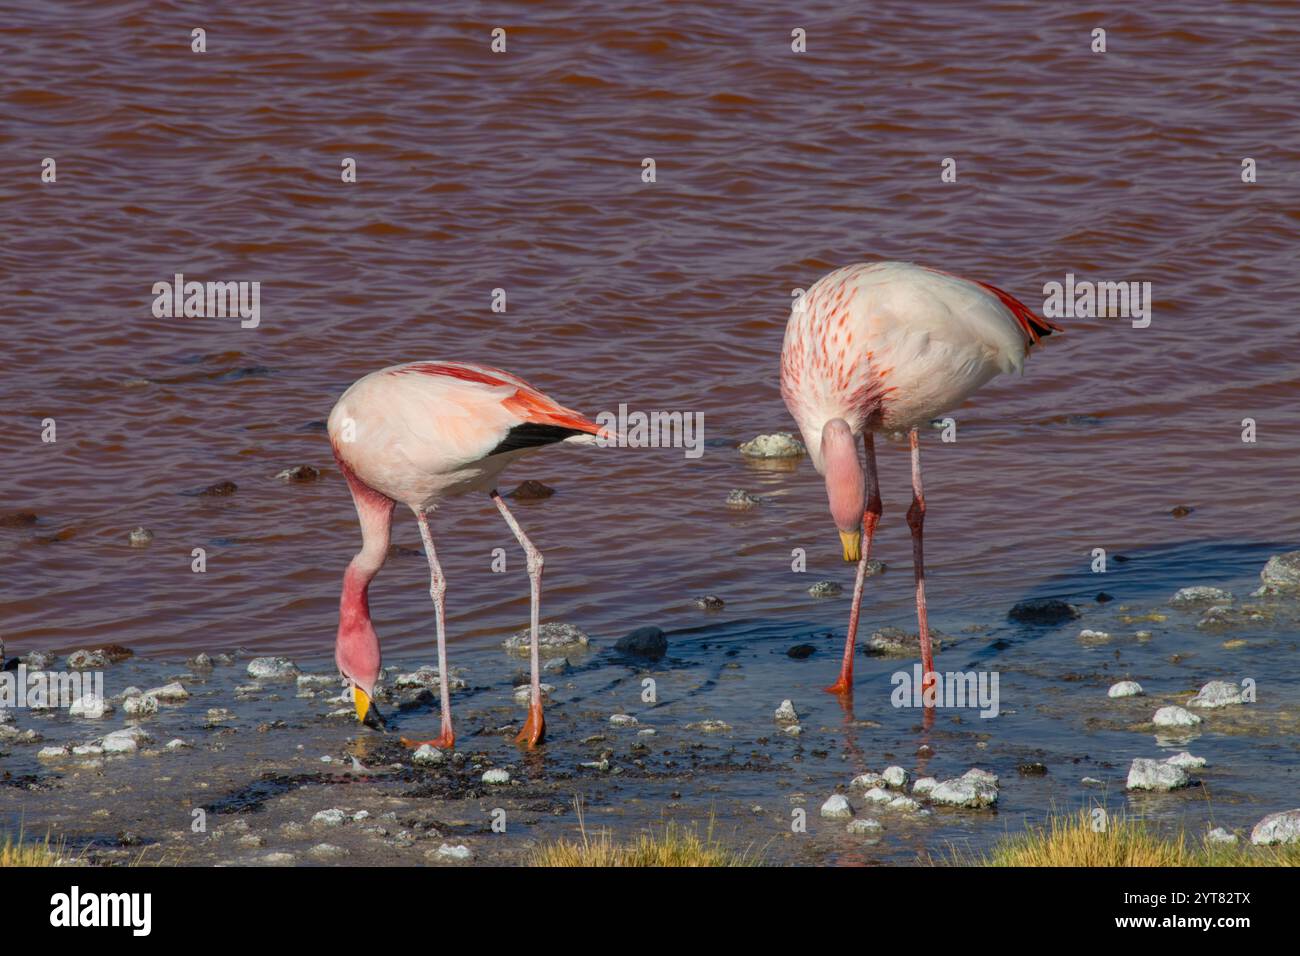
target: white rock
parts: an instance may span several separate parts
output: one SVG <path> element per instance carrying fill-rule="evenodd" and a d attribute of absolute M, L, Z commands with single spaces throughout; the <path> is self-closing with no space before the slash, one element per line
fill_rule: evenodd
<path fill-rule="evenodd" d="M 1170 604 L 1176 606 L 1189 606 L 1230 603 L 1235 600 L 1233 594 L 1229 591 L 1216 587 L 1202 586 L 1183 587 L 1171 597 Z"/>
<path fill-rule="evenodd" d="M 1203 721 L 1200 717 L 1179 706 L 1166 706 L 1157 710 L 1153 717 L 1153 723 L 1159 727 L 1185 727 L 1198 725 Z"/>
<path fill-rule="evenodd" d="M 165 746 L 167 750 L 176 751 L 186 749 L 192 749 L 192 744 L 180 738 L 176 738 L 169 741 Z"/>
<path fill-rule="evenodd" d="M 332 827 L 342 826 L 348 818 L 346 814 L 340 809 L 334 808 L 324 810 L 320 811 L 313 815 L 311 821 L 313 824 Z"/>
<path fill-rule="evenodd" d="M 785 725 L 782 729 L 783 733 L 790 736 L 799 736 L 802 732 L 801 724 L 795 723 Z"/>
<path fill-rule="evenodd" d="M 758 435 L 753 439 L 738 446 L 740 453 L 748 457 L 761 458 L 781 458 L 798 457 L 806 454 L 805 446 L 790 431 Z"/>
<path fill-rule="evenodd" d="M 793 705 L 791 700 L 785 699 L 775 711 L 774 716 L 775 720 L 779 722 L 798 722 L 798 716 Z"/>
<path fill-rule="evenodd" d="M 423 744 L 412 754 L 412 762 L 418 765 L 437 765 L 446 762 L 446 755 L 439 749 L 427 744 Z"/>
<path fill-rule="evenodd" d="M 1300 842 L 1300 808 L 1267 815 L 1252 829 L 1251 840 L 1254 845 L 1268 845 Z"/>
<path fill-rule="evenodd" d="M 875 787 L 866 791 L 863 797 L 865 801 L 878 804 L 888 804 L 893 800 L 894 796 L 881 787 Z"/>
<path fill-rule="evenodd" d="M 852 807 L 844 796 L 839 794 L 834 794 L 825 801 L 820 810 L 820 816 L 834 819 L 851 817 L 853 813 Z"/>
<path fill-rule="evenodd" d="M 1204 685 L 1196 695 L 1187 702 L 1189 706 L 1207 709 L 1211 709 L 1244 703 L 1241 687 L 1227 681 L 1215 680 Z"/>
<path fill-rule="evenodd" d="M 850 786 L 854 788 L 863 789 L 885 788 L 888 784 L 883 774 L 868 771 L 857 776 L 851 781 Z"/>
<path fill-rule="evenodd" d="M 104 751 L 102 746 L 97 744 L 90 744 L 74 746 L 71 751 L 74 756 L 93 757 L 98 757 L 103 755 Z"/>
<path fill-rule="evenodd" d="M 933 802 L 952 806 L 972 808 L 981 808 L 991 806 L 997 802 L 999 796 L 995 776 L 984 771 L 968 771 L 966 775 L 941 782 L 929 792 L 929 797 Z"/>
<path fill-rule="evenodd" d="M 1086 643 L 1105 643 L 1111 640 L 1112 636 L 1107 632 L 1091 629 L 1082 629 L 1078 635 L 1078 639 Z"/>
<path fill-rule="evenodd" d="M 440 846 L 436 852 L 437 858 L 456 861 L 462 861 L 469 860 L 472 856 L 471 850 L 464 845 L 452 845 L 444 843 Z"/>
<path fill-rule="evenodd" d="M 1239 841 L 1237 835 L 1232 833 L 1221 827 L 1210 830 L 1205 837 L 1205 843 L 1210 844 L 1235 844 Z"/>
<path fill-rule="evenodd" d="M 939 781 L 934 776 L 928 776 L 916 780 L 912 788 L 913 794 L 920 795 L 926 795 L 931 793 L 934 788 L 938 786 Z"/>
<path fill-rule="evenodd" d="M 262 862 L 267 865 L 276 866 L 292 866 L 295 862 L 295 858 L 293 854 L 285 851 L 276 851 L 262 856 Z"/>
<path fill-rule="evenodd" d="M 299 672 L 298 667 L 290 660 L 280 657 L 260 657 L 251 660 L 247 666 L 247 672 L 250 677 L 260 680 L 282 680 L 296 678 Z"/>
<path fill-rule="evenodd" d="M 614 726 L 626 727 L 635 726 L 639 723 L 638 719 L 634 716 L 626 714 L 613 714 L 609 719 L 609 723 Z"/>
<path fill-rule="evenodd" d="M 1164 762 L 1145 758 L 1137 758 L 1132 761 L 1125 788 L 1132 790 L 1168 791 L 1186 786 L 1189 781 L 1188 775 L 1182 767 Z"/>
<path fill-rule="evenodd" d="M 847 824 L 846 831 L 852 834 L 863 834 L 879 832 L 883 829 L 882 825 L 876 820 L 871 818 L 859 818 L 851 821 Z"/>
<path fill-rule="evenodd" d="M 145 716 L 156 714 L 159 706 L 157 698 L 149 695 L 139 695 L 126 698 L 123 702 L 123 711 L 130 716 Z"/>
<path fill-rule="evenodd" d="M 902 811 L 913 812 L 920 809 L 920 805 L 918 801 L 909 797 L 900 795 L 891 800 L 888 806 L 892 809 Z"/>
<path fill-rule="evenodd" d="M 67 756 L 70 751 L 67 745 L 61 746 L 47 746 L 40 749 L 37 754 L 38 759 L 46 760 L 49 759 L 60 759 Z"/>
<path fill-rule="evenodd" d="M 94 694 L 86 694 L 74 701 L 69 710 L 70 716 L 88 719 L 101 719 L 113 713 L 114 709 L 111 703 Z"/>
<path fill-rule="evenodd" d="M 332 688 L 338 686 L 340 678 L 335 675 L 307 674 L 299 674 L 296 679 L 296 684 L 299 690 L 315 690 Z"/>
<path fill-rule="evenodd" d="M 178 681 L 174 681 L 162 686 L 144 691 L 144 696 L 151 696 L 160 701 L 178 702 L 189 699 L 191 693 Z"/>
<path fill-rule="evenodd" d="M 510 779 L 510 774 L 504 769 L 495 768 L 485 771 L 482 775 L 482 782 L 491 785 L 503 785 L 509 783 Z"/>
<path fill-rule="evenodd" d="M 564 653 L 575 648 L 587 647 L 589 643 L 588 635 L 580 629 L 570 624 L 551 622 L 539 626 L 539 654 L 550 656 Z M 531 653 L 531 628 L 518 632 L 504 641 L 503 646 L 507 649 L 517 653 Z"/>
<path fill-rule="evenodd" d="M 888 786 L 892 788 L 902 788 L 906 786 L 909 778 L 909 774 L 904 768 L 897 766 L 890 766 L 885 769 L 882 774 Z"/>
<path fill-rule="evenodd" d="M 514 698 L 516 703 L 528 703 L 531 699 L 531 684 L 525 684 L 514 689 Z M 544 699 L 548 697 L 555 689 L 554 685 L 542 682 L 539 682 L 539 692 Z"/>
<path fill-rule="evenodd" d="M 1114 683 L 1108 690 L 1108 697 L 1113 698 L 1119 698 L 1137 696 L 1144 694 L 1144 690 L 1138 682 L 1129 680 Z"/>
<path fill-rule="evenodd" d="M 1181 768 L 1185 770 L 1196 769 L 1206 766 L 1207 762 L 1205 758 L 1195 756 L 1186 751 L 1183 751 L 1168 758 L 1164 762 L 1167 764 Z"/>
<path fill-rule="evenodd" d="M 150 741 L 149 735 L 140 727 L 132 727 L 112 732 L 104 737 L 100 743 L 105 753 L 114 754 L 129 753 L 137 751 L 141 745 Z"/>
<path fill-rule="evenodd" d="M 318 859 L 336 859 L 345 855 L 345 851 L 340 847 L 326 843 L 321 843 L 314 846 L 308 851 L 310 855 Z"/>

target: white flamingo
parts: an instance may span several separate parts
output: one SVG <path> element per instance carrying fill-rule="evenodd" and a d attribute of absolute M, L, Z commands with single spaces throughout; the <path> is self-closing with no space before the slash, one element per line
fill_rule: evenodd
<path fill-rule="evenodd" d="M 526 554 L 531 590 L 531 692 L 528 718 L 516 740 L 531 747 L 544 735 L 539 676 L 539 611 L 543 556 L 525 535 L 495 488 L 497 477 L 513 460 L 543 445 L 562 441 L 595 442 L 593 436 L 606 434 L 594 421 L 557 403 L 512 374 L 491 367 L 455 362 L 425 361 L 394 366 L 369 374 L 352 385 L 339 399 L 328 418 L 328 431 L 336 458 L 350 488 L 361 525 L 363 545 L 344 572 L 335 662 L 353 692 L 358 719 L 372 724 L 380 720 L 373 704 L 375 682 L 380 674 L 380 644 L 370 619 L 367 589 L 387 558 L 393 507 L 399 501 L 415 512 L 431 574 L 430 592 L 435 609 L 441 700 L 441 735 L 429 744 L 449 749 L 454 742 L 450 705 L 444 618 L 445 583 L 425 514 L 447 497 L 475 491 L 487 491 Z"/>
<path fill-rule="evenodd" d="M 961 404 L 969 395 L 999 373 L 1021 370 L 1030 348 L 1043 337 L 1061 330 L 997 287 L 907 263 L 885 262 L 845 266 L 819 279 L 795 305 L 787 325 L 781 360 L 781 394 L 799 427 L 817 471 L 824 475 L 831 514 L 840 533 L 844 559 L 858 564 L 845 648 L 839 678 L 827 691 L 851 695 L 854 648 L 865 573 L 874 531 L 882 513 L 875 459 L 873 432 L 910 432 L 913 498 L 907 517 L 912 537 L 917 610 L 924 687 L 933 683 L 933 661 L 927 619 L 922 542 L 925 506 L 921 477 L 917 426 Z M 858 435 L 865 439 L 865 480 L 857 446 Z"/>

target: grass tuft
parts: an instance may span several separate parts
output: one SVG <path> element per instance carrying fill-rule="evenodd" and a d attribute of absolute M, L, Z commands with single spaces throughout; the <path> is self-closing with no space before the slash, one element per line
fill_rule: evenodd
<path fill-rule="evenodd" d="M 1213 866 L 1300 866 L 1300 844 L 1257 848 L 1247 843 L 1199 845 L 1193 843 L 1182 828 L 1172 835 L 1161 835 L 1147 821 L 1120 814 L 1108 815 L 1104 829 L 1096 829 L 1092 812 L 1085 809 L 1072 815 L 1051 817 L 1045 826 L 1028 826 L 1024 834 L 1006 838 L 984 855 L 973 856 L 954 851 L 946 862 L 952 865 L 1010 867 L 1190 867 Z"/>
<path fill-rule="evenodd" d="M 686 828 L 670 821 L 659 831 L 644 831 L 628 843 L 615 843 L 609 831 L 604 829 L 593 837 L 586 828 L 580 802 L 577 806 L 580 836 L 577 841 L 562 838 L 534 849 L 527 860 L 530 866 L 546 867 L 741 867 L 762 865 L 757 855 L 749 849 L 739 852 L 725 846 L 714 838 L 712 819 L 703 837 L 693 828 Z"/>
<path fill-rule="evenodd" d="M 48 836 L 42 842 L 24 842 L 22 832 L 16 837 L 6 834 L 0 844 L 0 867 L 50 867 L 63 865 L 64 861 L 60 846 L 51 847 Z"/>

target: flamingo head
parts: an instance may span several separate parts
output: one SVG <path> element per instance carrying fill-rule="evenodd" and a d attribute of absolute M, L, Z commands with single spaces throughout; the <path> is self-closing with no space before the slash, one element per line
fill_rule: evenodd
<path fill-rule="evenodd" d="M 840 535 L 844 561 L 852 563 L 861 559 L 862 521 L 865 505 L 864 474 L 858 451 L 857 440 L 847 422 L 840 418 L 833 418 L 825 424 L 822 431 L 820 448 L 830 511 Z"/>
<path fill-rule="evenodd" d="M 381 730 L 384 726 L 384 721 L 374 704 L 375 688 L 380 673 L 381 657 L 378 638 L 371 624 L 364 587 L 356 588 L 354 582 L 348 580 L 354 571 L 350 568 L 346 575 L 336 645 L 336 663 L 345 683 L 351 690 L 358 721 Z"/>

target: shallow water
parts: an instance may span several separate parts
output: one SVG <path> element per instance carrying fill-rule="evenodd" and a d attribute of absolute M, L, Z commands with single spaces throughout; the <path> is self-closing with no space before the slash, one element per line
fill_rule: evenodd
<path fill-rule="evenodd" d="M 1075 318 L 1031 356 L 1023 379 L 997 379 L 956 412 L 958 441 L 925 438 L 928 586 L 933 624 L 953 636 L 980 625 L 952 654 L 1003 671 L 1004 716 L 983 723 L 1005 784 L 1016 756 L 1042 748 L 1052 773 L 1004 793 L 1003 815 L 1068 802 L 1053 761 L 1085 755 L 1119 765 L 1151 747 L 1150 736 L 1090 725 L 1078 715 L 1107 703 L 1103 684 L 1060 680 L 1066 672 L 1131 673 L 1169 695 L 1218 677 L 1259 679 L 1262 706 L 1297 707 L 1294 628 L 1279 623 L 1232 652 L 1185 623 L 1141 646 L 1081 648 L 1074 628 L 1003 636 L 1005 609 L 1026 595 L 1095 596 L 1159 605 L 1180 585 L 1211 582 L 1245 594 L 1267 555 L 1300 542 L 1297 327 L 1281 309 L 1300 289 L 1294 263 L 1295 205 L 1284 167 L 1300 146 L 1293 113 L 1299 15 L 1291 5 L 1152 4 L 1066 13 L 1032 3 L 932 8 L 876 3 L 867 17 L 835 7 L 612 10 L 598 3 L 484 13 L 476 4 L 383 5 L 361 22 L 344 13 L 229 12 L 135 2 L 97 4 L 72 17 L 21 5 L 0 29 L 5 73 L 0 141 L 20 172 L 0 184 L 9 241 L 0 251 L 0 300 L 5 316 L 3 510 L 36 513 L 36 525 L 0 528 L 0 626 L 11 653 L 118 643 L 157 663 L 231 646 L 329 668 L 340 577 L 360 538 L 321 426 L 334 400 L 356 377 L 393 362 L 437 356 L 499 364 L 586 413 L 630 407 L 703 412 L 708 446 L 699 460 L 666 449 L 546 449 L 509 473 L 554 485 L 556 496 L 515 510 L 547 557 L 543 618 L 577 623 L 603 644 L 649 623 L 671 631 L 677 675 L 708 687 L 670 704 L 728 720 L 752 747 L 784 696 L 812 715 L 799 746 L 839 754 L 842 716 L 813 690 L 831 679 L 848 600 L 808 598 L 812 580 L 850 581 L 811 465 L 769 468 L 743 461 L 734 443 L 792 425 L 777 392 L 777 360 L 791 293 L 838 265 L 867 258 L 911 259 L 995 283 L 1037 306 L 1043 284 L 1066 276 L 1153 282 L 1153 324 Z M 450 658 L 485 686 L 503 688 L 511 671 L 495 645 L 527 621 L 527 582 L 514 540 L 486 499 L 451 501 L 433 522 L 448 583 Z M 396 554 L 372 587 L 372 608 L 389 659 L 432 660 L 433 618 L 414 520 L 402 519 Z M 875 550 L 891 571 L 868 581 L 864 629 L 911 620 L 907 454 L 887 442 L 879 450 L 886 513 Z M 150 287 L 179 271 L 191 278 L 262 281 L 262 324 L 245 330 L 233 319 L 154 319 Z M 1260 812 L 1287 807 L 1294 746 L 1274 736 L 1204 754 Z M 915 717 L 892 710 L 863 663 L 856 707 L 864 767 L 916 751 Z M 730 773 L 717 803 L 724 814 L 846 781 L 844 760 L 807 756 L 785 789 Z M 590 722 L 570 714 L 561 747 L 577 747 L 622 700 L 604 696 Z M 733 514 L 722 505 L 732 487 L 769 497 L 755 513 Z M 986 756 L 967 740 L 938 754 L 956 772 Z M 322 469 L 319 482 L 287 485 L 272 476 L 299 463 Z M 785 657 L 787 645 L 831 632 L 805 662 Z M 689 602 L 705 591 L 724 597 L 726 610 L 710 617 Z M 1093 548 L 1133 558 L 1091 575 Z M 202 21 L 210 52 L 189 53 L 189 29 Z M 1109 29 L 1110 53 L 1088 52 L 1095 25 Z M 508 54 L 488 51 L 491 27 L 508 28 Z M 357 157 L 358 183 L 339 183 L 341 157 Z M 191 494 L 221 480 L 239 487 L 226 498 Z M 1241 157 L 1258 160 L 1259 183 L 1240 183 Z M 808 29 L 809 53 L 790 53 L 789 31 Z M 940 183 L 939 162 L 958 158 L 958 183 Z M 137 524 L 156 535 L 148 549 L 126 544 Z M 57 184 L 38 181 L 45 155 L 58 160 Z M 490 569 L 496 547 L 512 556 L 506 575 Z M 791 573 L 792 549 L 807 549 L 807 573 Z M 645 156 L 657 159 L 658 182 L 640 182 Z M 1258 422 L 1259 442 L 1240 441 L 1244 417 Z M 507 289 L 508 312 L 490 311 L 494 288 Z M 207 550 L 207 572 L 191 572 L 192 548 Z M 44 418 L 57 421 L 57 443 L 40 441 Z M 908 858 L 912 845 L 887 845 L 883 858 Z"/>

